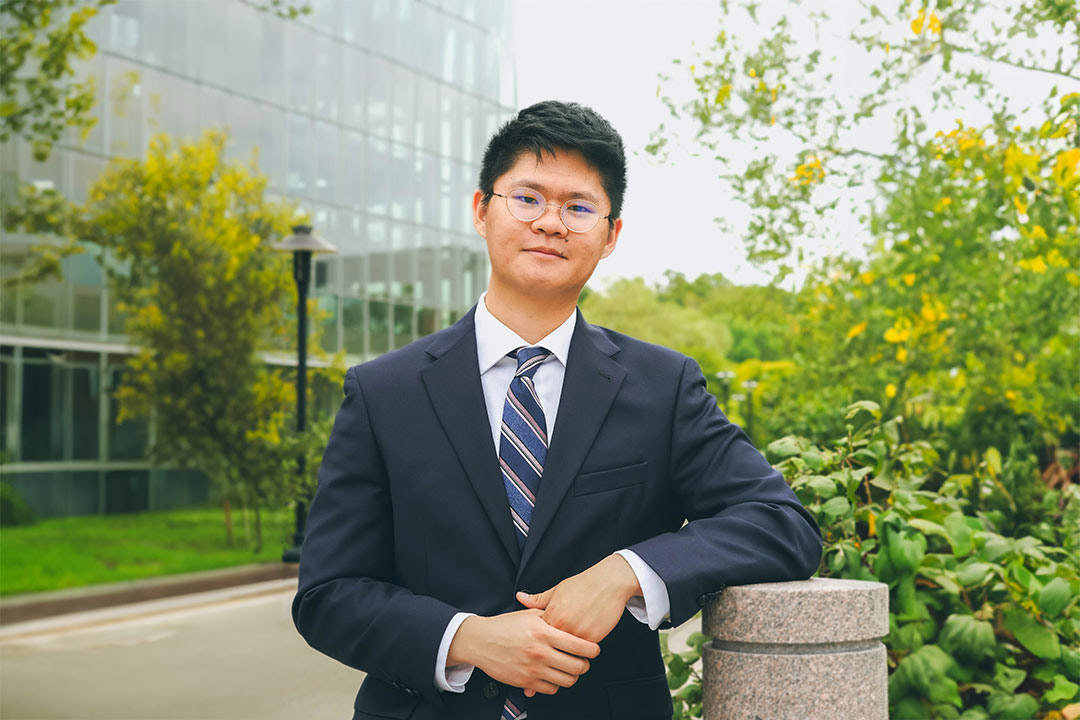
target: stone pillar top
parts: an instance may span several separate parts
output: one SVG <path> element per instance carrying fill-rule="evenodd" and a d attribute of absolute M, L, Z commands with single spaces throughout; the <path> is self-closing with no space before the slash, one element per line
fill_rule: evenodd
<path fill-rule="evenodd" d="M 723 642 L 780 645 L 828 644 L 877 640 L 888 634 L 888 586 L 883 583 L 829 578 L 813 578 L 803 581 L 767 583 L 725 587 L 717 599 L 704 609 L 702 633 Z"/>

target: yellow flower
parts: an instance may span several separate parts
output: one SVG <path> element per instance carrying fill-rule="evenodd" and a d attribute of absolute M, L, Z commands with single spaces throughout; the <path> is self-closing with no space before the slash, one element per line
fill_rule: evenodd
<path fill-rule="evenodd" d="M 756 70 L 754 68 L 750 68 L 748 72 L 749 76 L 753 78 L 757 76 Z"/>
<path fill-rule="evenodd" d="M 876 277 L 875 273 L 871 272 L 865 272 L 859 275 L 860 279 L 864 284 L 868 285 L 873 283 Z"/>
<path fill-rule="evenodd" d="M 867 322 L 863 321 L 849 329 L 847 336 L 849 339 L 853 338 L 857 336 L 866 330 L 867 326 Z"/>
<path fill-rule="evenodd" d="M 1026 202 L 1018 196 L 1013 196 L 1013 203 L 1017 210 L 1020 215 L 1023 215 L 1027 213 L 1028 206 Z"/>
<path fill-rule="evenodd" d="M 925 9 L 920 9 L 915 19 L 911 20 L 911 29 L 914 35 L 920 35 L 923 29 L 925 22 Z"/>
<path fill-rule="evenodd" d="M 1069 261 L 1061 254 L 1057 248 L 1053 248 L 1047 255 L 1047 261 L 1051 266 L 1058 267 L 1069 267 Z"/>
<path fill-rule="evenodd" d="M 915 282 L 916 278 L 915 273 L 908 273 L 903 276 L 903 280 L 905 284 L 909 287 L 913 286 Z"/>
<path fill-rule="evenodd" d="M 930 15 L 928 25 L 930 30 L 935 34 L 940 35 L 941 33 L 941 23 L 938 15 L 934 11 Z"/>
<path fill-rule="evenodd" d="M 897 394 L 897 389 L 895 385 L 889 382 L 885 389 L 885 394 L 889 399 L 894 398 Z"/>
<path fill-rule="evenodd" d="M 1016 363 L 1022 363 L 1024 360 L 1024 356 L 1021 352 L 1017 351 L 1014 354 L 1013 358 Z"/>
<path fill-rule="evenodd" d="M 1074 272 L 1070 272 L 1066 274 L 1066 278 L 1069 283 L 1075 287 L 1080 287 L 1080 275 Z"/>
<path fill-rule="evenodd" d="M 1020 267 L 1024 269 L 1030 270 L 1038 274 L 1045 274 L 1048 268 L 1048 267 L 1042 256 L 1038 256 L 1031 260 L 1020 260 L 1019 263 Z"/>
<path fill-rule="evenodd" d="M 1080 167 L 1080 148 L 1071 148 L 1071 149 L 1060 152 L 1056 159 L 1052 174 L 1052 176 L 1059 185 L 1063 187 L 1067 187 L 1071 185 L 1076 181 Z"/>
<path fill-rule="evenodd" d="M 771 126 L 775 125 L 776 121 L 776 117 L 775 115 L 771 115 L 770 120 L 770 126 Z"/>
<path fill-rule="evenodd" d="M 1016 401 L 1017 396 L 1015 392 L 1011 390 L 1009 390 L 1005 392 L 1005 396 L 1008 400 L 1012 401 Z"/>
<path fill-rule="evenodd" d="M 1039 225 L 1035 225 L 1032 229 L 1030 235 L 1031 239 L 1040 240 L 1047 239 L 1047 235 L 1044 229 Z"/>
<path fill-rule="evenodd" d="M 906 329 L 900 330 L 894 327 L 890 327 L 884 334 L 884 338 L 887 342 L 894 343 L 902 343 L 909 339 L 910 335 L 910 331 Z"/>
<path fill-rule="evenodd" d="M 872 537 L 876 535 L 876 530 L 875 515 L 871 510 L 868 514 L 868 537 Z"/>
<path fill-rule="evenodd" d="M 903 347 L 898 347 L 896 355 L 896 360 L 902 363 L 906 362 L 908 355 L 907 349 Z"/>

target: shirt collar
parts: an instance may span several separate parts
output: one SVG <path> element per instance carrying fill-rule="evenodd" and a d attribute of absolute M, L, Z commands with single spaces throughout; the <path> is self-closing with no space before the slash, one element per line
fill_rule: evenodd
<path fill-rule="evenodd" d="M 479 366 L 481 376 L 509 353 L 522 346 L 531 345 L 491 314 L 485 304 L 486 292 L 481 295 L 476 307 L 474 318 Z M 576 324 L 577 312 L 575 311 L 560 325 L 535 345 L 542 346 L 552 353 L 565 367 L 571 341 Z"/>

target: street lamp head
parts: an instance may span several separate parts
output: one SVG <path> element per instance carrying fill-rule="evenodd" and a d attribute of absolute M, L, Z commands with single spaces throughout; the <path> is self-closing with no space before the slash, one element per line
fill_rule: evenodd
<path fill-rule="evenodd" d="M 297 225 L 292 228 L 293 234 L 280 243 L 274 246 L 275 250 L 282 252 L 291 253 L 306 251 L 313 253 L 332 253 L 338 251 L 334 245 L 319 237 L 312 234 L 313 227 L 306 225 Z"/>

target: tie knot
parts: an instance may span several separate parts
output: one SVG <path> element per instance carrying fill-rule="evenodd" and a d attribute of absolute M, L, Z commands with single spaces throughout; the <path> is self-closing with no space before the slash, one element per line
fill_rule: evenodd
<path fill-rule="evenodd" d="M 539 366 L 553 354 L 543 347 L 533 347 L 523 346 L 507 355 L 516 358 L 518 366 L 515 375 L 518 377 L 525 376 L 532 378 Z"/>

